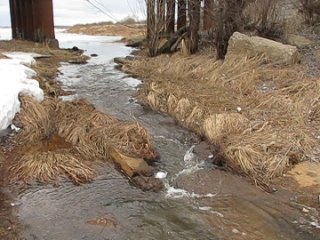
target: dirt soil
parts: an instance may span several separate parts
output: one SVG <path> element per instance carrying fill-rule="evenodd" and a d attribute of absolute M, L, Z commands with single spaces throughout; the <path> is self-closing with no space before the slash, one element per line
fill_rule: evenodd
<path fill-rule="evenodd" d="M 69 33 L 73 33 L 91 35 L 115 36 L 121 36 L 125 39 L 122 40 L 136 39 L 145 36 L 145 34 L 146 26 L 142 24 L 132 24 L 128 25 L 116 24 L 106 24 L 100 23 L 102 24 L 96 23 L 98 24 L 81 24 L 70 27 L 67 31 Z"/>

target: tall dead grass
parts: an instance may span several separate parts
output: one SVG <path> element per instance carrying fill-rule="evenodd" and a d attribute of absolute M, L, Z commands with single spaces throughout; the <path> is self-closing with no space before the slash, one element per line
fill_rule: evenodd
<path fill-rule="evenodd" d="M 22 111 L 15 116 L 15 122 L 19 126 L 23 127 L 24 131 L 19 136 L 28 142 L 35 142 L 45 138 L 49 136 L 52 131 L 52 126 L 50 121 L 48 112 L 46 110 L 45 106 L 31 99 L 31 97 L 21 96 L 20 99 Z"/>
<path fill-rule="evenodd" d="M 46 152 L 27 153 L 18 160 L 8 169 L 9 177 L 12 182 L 20 181 L 24 182 L 29 183 L 36 181 L 44 183 L 51 182 L 58 182 L 60 176 L 64 176 L 68 178 L 76 184 L 86 183 L 92 181 L 95 176 L 95 171 L 82 161 L 78 160 L 75 156 L 67 152 L 51 152 L 50 151 Z"/>
<path fill-rule="evenodd" d="M 150 59 L 140 59 L 133 62 L 128 67 L 133 73 L 148 80 L 140 92 L 140 99 L 150 104 L 153 108 L 165 111 L 174 116 L 184 125 L 207 137 L 211 143 L 217 144 L 229 167 L 238 172 L 243 173 L 261 182 L 267 182 L 282 174 L 293 164 L 307 160 L 319 161 L 317 146 L 319 142 L 315 136 L 319 134 L 317 125 L 320 119 L 320 94 L 319 79 L 312 79 L 305 76 L 303 66 L 279 66 L 265 63 L 263 56 L 252 58 L 242 55 L 235 55 L 229 54 L 225 61 L 213 61 L 214 57 L 206 53 L 201 53 L 191 57 L 183 57 L 178 54 L 171 56 L 161 56 Z"/>
<path fill-rule="evenodd" d="M 12 153 L 15 159 L 21 160 L 11 162 L 9 170 L 9 176 L 14 180 L 28 182 L 34 180 L 42 182 L 54 181 L 60 175 L 64 175 L 70 178 L 73 182 L 78 183 L 87 182 L 93 179 L 94 171 L 85 163 L 89 162 L 113 160 L 111 153 L 116 150 L 123 155 L 144 159 L 148 161 L 152 161 L 156 159 L 157 153 L 147 130 L 137 123 L 123 122 L 109 115 L 99 112 L 90 104 L 84 100 L 78 100 L 69 102 L 65 102 L 57 99 L 49 99 L 41 103 L 35 102 L 31 97 L 21 97 L 22 105 L 22 110 L 15 120 L 18 126 L 22 126 L 22 130 L 18 135 L 17 139 L 20 144 L 28 142 L 27 146 L 24 146 L 24 150 L 17 153 Z M 70 144 L 65 151 L 61 152 L 61 143 L 52 145 L 57 145 L 52 149 L 42 147 L 34 149 L 34 145 L 43 145 L 42 142 L 46 141 L 50 142 L 56 135 L 64 141 L 66 145 Z"/>

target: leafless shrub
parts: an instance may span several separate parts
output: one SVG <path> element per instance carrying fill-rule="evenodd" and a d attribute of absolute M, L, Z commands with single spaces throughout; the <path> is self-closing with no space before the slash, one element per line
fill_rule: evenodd
<path fill-rule="evenodd" d="M 256 31 L 259 36 L 270 38 L 278 38 L 282 36 L 283 30 L 283 21 L 280 14 L 281 10 L 279 6 L 279 0 L 256 0 L 253 2 L 249 3 L 244 12 L 245 19 L 246 23 L 245 26 L 247 30 Z"/>
<path fill-rule="evenodd" d="M 303 15 L 304 19 L 307 24 L 313 25 L 320 22 L 320 1 L 318 0 L 299 0 L 298 7 L 299 12 Z"/>
<path fill-rule="evenodd" d="M 215 23 L 216 39 L 217 59 L 224 59 L 225 55 L 226 55 L 228 46 L 228 42 L 230 38 L 235 31 L 239 31 L 243 26 L 244 19 L 243 18 L 243 11 L 246 5 L 247 0 L 232 0 L 228 1 L 222 0 L 218 0 L 217 3 L 215 17 L 216 15 Z"/>

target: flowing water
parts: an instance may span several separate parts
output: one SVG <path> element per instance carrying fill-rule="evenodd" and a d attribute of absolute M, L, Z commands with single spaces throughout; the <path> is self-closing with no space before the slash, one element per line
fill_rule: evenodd
<path fill-rule="evenodd" d="M 102 37 L 93 37 L 59 33 L 60 46 L 69 48 L 75 46 L 87 50 L 86 54 L 97 53 L 98 57 L 91 58 L 87 65 L 62 64 L 60 80 L 66 90 L 74 91 L 75 95 L 65 98 L 86 98 L 100 110 L 114 115 L 121 119 L 137 121 L 147 127 L 153 137 L 161 158 L 155 167 L 159 171 L 168 173 L 165 180 L 166 189 L 159 193 L 143 192 L 129 184 L 128 180 L 110 165 L 101 167 L 98 179 L 92 183 L 78 186 L 65 182 L 58 186 L 42 185 L 35 185 L 24 187 L 12 186 L 4 190 L 12 194 L 15 200 L 11 203 L 12 209 L 17 216 L 22 227 L 21 232 L 21 239 L 60 240 L 82 239 L 86 240 L 119 239 L 167 240 L 192 239 L 320 239 L 317 228 L 318 224 L 316 209 L 310 209 L 308 213 L 301 211 L 301 206 L 293 198 L 292 194 L 283 192 L 272 195 L 266 194 L 249 184 L 243 179 L 218 170 L 203 161 L 205 157 L 192 153 L 195 136 L 186 130 L 176 125 L 174 120 L 167 116 L 145 109 L 135 101 L 134 96 L 140 82 L 115 69 L 113 57 L 126 56 L 133 50 L 120 43 L 113 42 L 118 38 Z"/>

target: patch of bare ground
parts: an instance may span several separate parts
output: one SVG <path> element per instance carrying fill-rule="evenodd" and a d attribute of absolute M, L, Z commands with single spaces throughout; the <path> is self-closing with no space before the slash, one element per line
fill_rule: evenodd
<path fill-rule="evenodd" d="M 150 58 L 141 56 L 123 67 L 124 70 L 145 79 L 145 83 L 140 92 L 139 96 L 140 100 L 154 109 L 166 112 L 173 116 L 183 125 L 206 137 L 208 141 L 219 147 L 219 162 L 223 158 L 227 167 L 235 172 L 246 175 L 253 179 L 255 183 L 264 188 L 276 177 L 283 175 L 294 164 L 308 160 L 319 161 L 318 154 L 318 125 L 320 118 L 320 88 L 319 79 L 305 76 L 305 65 L 293 65 L 289 66 L 267 63 L 263 57 L 256 57 L 250 58 L 244 55 L 229 55 L 225 61 L 215 61 L 210 48 L 192 56 L 185 57 L 178 53 L 170 56 L 166 55 Z"/>
<path fill-rule="evenodd" d="M 124 40 L 140 38 L 144 36 L 146 31 L 146 26 L 143 24 L 124 24 L 126 25 L 120 24 L 102 24 L 97 23 L 95 24 L 83 24 L 75 25 L 66 30 L 69 33 L 73 33 L 91 35 L 115 36 L 121 36 L 125 39 Z"/>

